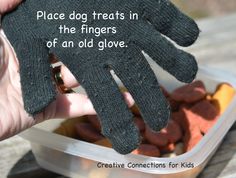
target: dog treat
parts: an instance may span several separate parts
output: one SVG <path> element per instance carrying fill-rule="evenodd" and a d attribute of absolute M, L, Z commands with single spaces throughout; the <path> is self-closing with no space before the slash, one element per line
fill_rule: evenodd
<path fill-rule="evenodd" d="M 101 132 L 101 125 L 99 120 L 97 116 L 98 115 L 87 115 L 87 118 L 88 120 L 95 129 L 99 132 Z"/>
<path fill-rule="evenodd" d="M 212 99 L 212 95 L 211 94 L 207 94 L 206 96 L 206 100 L 211 101 Z"/>
<path fill-rule="evenodd" d="M 235 89 L 231 86 L 228 84 L 224 83 L 224 84 L 219 85 L 216 90 L 216 91 L 212 97 L 211 100 L 214 106 L 219 110 L 220 114 L 222 114 L 224 112 L 231 101 L 233 97 L 235 94 Z"/>
<path fill-rule="evenodd" d="M 79 137 L 81 139 L 88 142 L 95 142 L 104 138 L 104 136 L 102 135 L 92 127 L 90 123 L 80 123 L 76 124 L 76 130 Z"/>
<path fill-rule="evenodd" d="M 179 110 L 181 110 L 181 109 L 190 109 L 195 103 L 181 103 L 179 107 Z M 200 101 L 196 102 L 197 103 Z M 201 100 L 200 100 L 201 101 Z"/>
<path fill-rule="evenodd" d="M 197 144 L 198 144 L 200 140 L 201 140 L 203 136 L 199 131 L 199 129 L 197 129 L 197 126 L 194 130 L 188 131 L 185 133 L 183 140 L 184 146 L 184 152 L 188 152 L 189 151 Z"/>
<path fill-rule="evenodd" d="M 182 137 L 182 131 L 180 127 L 176 121 L 172 120 L 170 120 L 166 128 L 162 129 L 162 132 L 166 133 L 168 141 L 170 142 L 168 143 L 175 143 L 181 139 Z"/>
<path fill-rule="evenodd" d="M 179 102 L 175 100 L 170 97 L 167 98 L 167 99 L 170 105 L 172 113 L 173 112 L 178 111 L 179 107 L 181 106 L 182 102 Z"/>
<path fill-rule="evenodd" d="M 147 156 L 156 157 L 160 157 L 160 151 L 156 146 L 149 144 L 141 144 L 137 149 L 132 152 L 134 154 L 138 154 Z"/>
<path fill-rule="evenodd" d="M 94 143 L 98 145 L 110 148 L 112 148 L 112 145 L 110 141 L 106 138 L 99 140 L 95 142 Z"/>
<path fill-rule="evenodd" d="M 183 87 L 178 88 L 172 92 L 171 97 L 173 99 L 176 101 L 181 101 L 189 103 L 192 103 L 198 101 L 202 99 L 206 96 L 207 93 L 204 85 L 202 81 L 196 81 L 192 83 L 191 84 L 182 86 Z"/>
<path fill-rule="evenodd" d="M 167 145 L 158 147 L 160 149 L 161 153 L 169 153 L 174 151 L 175 149 L 175 144 L 173 143 L 168 143 Z"/>
<path fill-rule="evenodd" d="M 77 132 L 75 126 L 78 123 L 84 122 L 86 119 L 86 117 L 84 116 L 80 117 L 71 119 L 67 119 L 67 120 L 61 123 L 61 124 L 54 132 L 61 135 L 73 138 L 76 138 L 77 136 Z"/>
<path fill-rule="evenodd" d="M 146 126 L 145 133 L 145 138 L 148 142 L 157 146 L 163 146 L 167 145 L 168 141 L 167 134 L 162 132 L 163 131 L 157 132 L 155 132 L 151 130 L 148 126 Z"/>
<path fill-rule="evenodd" d="M 190 110 L 192 113 L 193 114 L 186 117 L 192 118 L 190 120 L 191 124 L 195 118 L 195 120 L 197 120 L 198 125 L 201 132 L 205 134 L 207 133 L 210 128 L 214 125 L 219 117 L 219 110 L 218 112 L 214 105 L 212 105 L 209 101 L 205 100 L 202 100 L 194 105 Z"/>
<path fill-rule="evenodd" d="M 202 136 L 200 129 L 198 124 L 199 124 L 197 119 L 194 119 L 195 115 L 190 111 L 184 108 L 177 112 L 172 115 L 172 119 L 174 119 L 181 127 L 184 132 L 183 140 L 184 146 L 184 152 L 188 151 L 191 149 L 201 140 Z"/>
<path fill-rule="evenodd" d="M 188 118 L 186 118 L 185 114 L 183 109 L 181 109 L 177 112 L 172 113 L 172 119 L 177 122 L 180 127 L 184 133 L 186 130 L 189 130 L 190 126 Z M 195 126 L 197 123 L 194 123 Z"/>
<path fill-rule="evenodd" d="M 197 103 L 192 107 L 191 108 L 190 110 L 194 113 L 200 116 L 206 120 L 212 120 L 219 115 L 219 112 L 214 105 L 213 105 L 207 100 L 203 100 Z"/>

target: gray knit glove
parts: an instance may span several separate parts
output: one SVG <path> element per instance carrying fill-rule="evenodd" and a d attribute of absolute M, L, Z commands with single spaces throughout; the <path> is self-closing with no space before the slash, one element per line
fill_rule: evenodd
<path fill-rule="evenodd" d="M 194 21 L 180 12 L 174 5 L 167 0 L 37 0 L 26 0 L 14 11 L 4 16 L 2 20 L 2 26 L 7 36 L 14 48 L 19 60 L 22 90 L 24 102 L 25 110 L 29 113 L 33 115 L 40 112 L 54 100 L 56 95 L 56 90 L 51 78 L 51 73 L 50 64 L 48 59 L 49 53 L 55 54 L 72 72 L 80 84 L 84 87 L 96 110 L 101 122 L 103 135 L 107 137 L 112 143 L 114 149 L 122 154 L 126 154 L 137 148 L 140 142 L 140 137 L 138 131 L 133 122 L 133 115 L 127 106 L 121 93 L 117 85 L 109 72 L 112 68 L 132 95 L 138 106 L 145 122 L 156 132 L 165 127 L 170 116 L 170 108 L 159 87 L 158 81 L 142 53 L 143 49 L 156 63 L 179 80 L 183 82 L 191 82 L 195 77 L 197 70 L 197 64 L 193 56 L 183 51 L 178 49 L 162 35 L 169 37 L 178 44 L 182 46 L 190 46 L 197 38 L 199 33 L 199 29 Z M 127 14 L 131 11 L 139 14 L 139 20 L 130 20 L 128 17 L 123 20 L 98 20 L 94 21 L 90 19 L 86 24 L 90 27 L 117 27 L 118 32 L 114 34 L 110 32 L 97 37 L 90 33 L 69 34 L 65 35 L 59 34 L 58 27 L 61 23 L 69 27 L 74 26 L 79 29 L 83 25 L 82 21 L 65 20 L 61 21 L 55 20 L 48 21 L 40 20 L 36 20 L 36 13 L 40 10 L 50 12 L 65 12 L 68 14 L 73 11 L 84 12 L 92 15 L 93 11 L 105 13 L 109 13 L 118 11 Z M 98 50 L 97 46 L 90 48 L 62 48 L 58 46 L 48 49 L 45 44 L 49 40 L 53 41 L 54 38 L 58 38 L 60 42 L 74 40 L 78 42 L 84 39 L 94 39 L 94 45 L 105 39 L 108 41 L 124 41 L 127 47 L 111 48 L 107 48 L 103 50 Z"/>

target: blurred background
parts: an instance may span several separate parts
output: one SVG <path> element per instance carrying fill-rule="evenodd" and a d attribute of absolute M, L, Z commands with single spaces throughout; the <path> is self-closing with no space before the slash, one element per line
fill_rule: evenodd
<path fill-rule="evenodd" d="M 172 0 L 172 2 L 186 13 L 192 17 L 193 17 L 196 19 L 212 16 L 219 16 L 226 15 L 230 13 L 236 13 L 236 0 Z"/>
<path fill-rule="evenodd" d="M 189 48 L 185 49 L 194 54 L 199 64 L 204 66 L 217 68 L 218 69 L 222 69 L 232 73 L 236 76 L 236 72 L 235 68 L 236 64 L 236 17 L 236 0 L 171 0 L 177 7 L 181 9 L 184 13 L 197 20 L 199 26 L 201 31 L 200 36 L 195 44 Z"/>

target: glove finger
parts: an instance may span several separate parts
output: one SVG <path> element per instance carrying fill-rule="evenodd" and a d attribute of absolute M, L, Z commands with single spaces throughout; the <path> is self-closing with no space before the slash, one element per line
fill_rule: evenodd
<path fill-rule="evenodd" d="M 143 116 L 144 120 L 153 130 L 158 131 L 167 125 L 168 120 L 170 116 L 170 108 L 165 98 L 160 89 L 158 82 L 154 73 L 151 69 L 148 63 L 139 49 L 134 49 L 138 47 L 133 48 L 129 45 L 130 51 L 126 54 L 130 54 L 123 61 L 117 59 L 116 61 L 120 61 L 122 62 L 116 62 L 113 66 L 114 70 L 116 74 L 121 80 L 133 97 L 140 110 L 142 116 Z"/>
<path fill-rule="evenodd" d="M 150 21 L 155 27 L 158 31 L 167 36 L 177 43 L 178 44 L 182 46 L 189 46 L 194 43 L 199 35 L 199 29 L 196 23 L 190 18 L 184 14 L 177 8 L 168 0 L 149 0 L 147 1 L 145 0 L 145 13 L 144 17 Z"/>
<path fill-rule="evenodd" d="M 23 41 L 18 41 L 12 44 L 14 48 L 18 58 L 19 62 L 21 82 L 22 93 L 23 97 L 25 110 L 30 114 L 34 115 L 40 113 L 50 103 L 55 100 L 56 94 L 56 90 L 52 78 L 52 74 L 50 66 L 49 57 L 48 52 L 49 52 L 42 40 L 38 39 Z"/>
<path fill-rule="evenodd" d="M 192 55 L 177 48 L 170 42 L 152 27 L 152 25 L 146 23 L 146 25 L 144 29 L 143 27 L 143 32 L 141 31 L 137 31 L 135 40 L 136 40 L 136 44 L 142 49 L 156 62 L 165 70 L 167 71 L 175 77 L 180 81 L 187 83 L 191 82 L 195 79 L 198 68 L 197 63 L 195 59 Z M 148 34 L 144 32 L 148 30 Z"/>
<path fill-rule="evenodd" d="M 125 100 L 118 87 L 111 75 L 108 68 L 104 68 L 104 65 L 100 64 L 94 65 L 91 64 L 89 68 L 87 66 L 86 71 L 81 72 L 79 67 L 82 67 L 81 70 L 85 68 L 80 65 L 78 60 L 72 55 L 69 57 L 70 54 L 61 53 L 61 55 L 57 53 L 57 55 L 62 62 L 67 66 L 81 85 L 85 89 L 88 96 L 92 102 L 101 122 L 103 135 L 107 137 L 111 142 L 114 149 L 118 152 L 122 154 L 127 154 L 131 152 L 138 147 L 140 142 L 140 138 L 138 130 L 135 125 L 133 121 L 133 115 L 125 102 Z M 68 56 L 71 60 L 65 60 Z M 99 61 L 94 58 L 93 57 L 94 61 Z M 81 56 L 77 57 L 81 59 Z"/>
<path fill-rule="evenodd" d="M 138 147 L 140 140 L 138 130 L 135 126 L 133 120 L 133 116 L 125 102 L 124 98 L 120 92 L 118 87 L 114 80 L 109 72 L 102 69 L 95 69 L 92 71 L 88 72 L 88 76 L 84 77 L 84 82 L 81 83 L 83 87 L 84 87 L 96 110 L 100 119 L 102 127 L 102 133 L 111 140 L 114 149 L 118 152 L 122 154 L 127 154 L 129 153 Z"/>

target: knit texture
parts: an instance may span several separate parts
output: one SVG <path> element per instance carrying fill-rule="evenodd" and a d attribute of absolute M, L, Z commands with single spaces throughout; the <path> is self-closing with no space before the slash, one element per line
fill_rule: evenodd
<path fill-rule="evenodd" d="M 168 37 L 181 46 L 189 46 L 196 40 L 199 34 L 199 29 L 194 21 L 179 11 L 172 3 L 167 0 L 48 0 L 42 0 L 36 1 L 30 0 L 26 0 L 14 11 L 5 15 L 2 20 L 2 26 L 6 35 L 14 48 L 19 60 L 22 90 L 25 110 L 30 114 L 34 115 L 42 111 L 55 99 L 56 91 L 51 75 L 51 71 L 48 57 L 51 52 L 57 56 L 59 60 L 65 64 L 84 88 L 92 102 L 101 122 L 103 135 L 107 137 L 112 143 L 114 149 L 121 154 L 126 154 L 137 148 L 140 142 L 140 137 L 137 129 L 133 121 L 133 116 L 110 72 L 112 68 L 131 94 L 138 106 L 144 120 L 153 130 L 158 131 L 167 125 L 168 120 L 170 116 L 170 107 L 161 91 L 157 80 L 147 61 L 143 56 L 142 51 L 146 52 L 156 63 L 179 80 L 186 83 L 190 82 L 194 79 L 198 69 L 197 64 L 193 56 L 175 47 L 166 37 Z M 131 11 L 139 14 L 139 20 L 130 20 L 128 17 L 123 20 L 89 20 L 86 24 L 93 27 L 117 27 L 117 34 L 108 33 L 95 38 L 94 34 L 59 34 L 58 26 L 63 23 L 69 27 L 74 26 L 80 28 L 83 22 L 75 20 L 52 21 L 36 20 L 36 14 L 38 10 L 50 12 L 69 13 L 75 10 L 79 12 L 85 12 L 90 15 L 94 11 L 104 13 L 109 13 L 118 11 L 127 14 Z M 107 48 L 102 51 L 95 46 L 92 48 L 62 48 L 57 45 L 57 47 L 48 49 L 45 44 L 48 40 L 52 41 L 55 37 L 62 41 L 69 41 L 75 39 L 78 41 L 94 38 L 94 45 L 106 38 L 109 41 L 124 41 L 128 47 L 124 48 Z"/>

